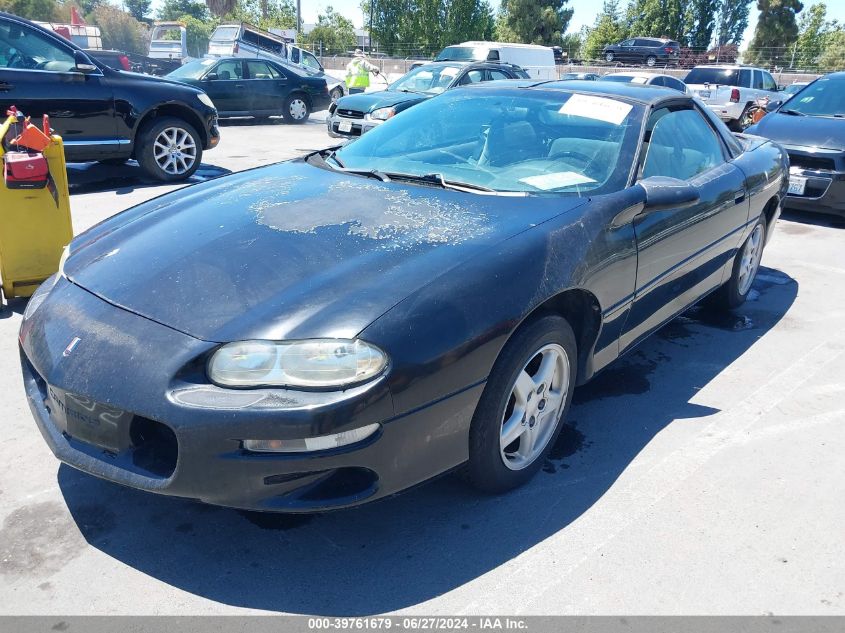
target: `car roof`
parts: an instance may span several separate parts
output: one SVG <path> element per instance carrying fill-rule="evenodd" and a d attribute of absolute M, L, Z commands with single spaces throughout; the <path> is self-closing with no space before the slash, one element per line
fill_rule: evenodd
<path fill-rule="evenodd" d="M 641 71 L 633 70 L 631 71 L 625 71 L 621 72 L 607 73 L 602 76 L 626 76 L 642 78 L 652 78 L 662 76 L 671 76 L 664 73 L 645 72 Z"/>
<path fill-rule="evenodd" d="M 646 106 L 660 103 L 664 101 L 694 100 L 693 96 L 677 91 L 653 86 L 614 82 L 601 82 L 582 80 L 556 80 L 541 82 L 534 80 L 501 80 L 472 84 L 465 87 L 472 89 L 497 88 L 502 89 L 555 91 L 584 94 L 619 99 Z"/>
<path fill-rule="evenodd" d="M 521 70 L 521 68 L 517 65 L 505 62 L 493 60 L 479 61 L 471 61 L 467 60 L 457 61 L 444 60 L 440 61 L 434 61 L 424 64 L 419 67 L 429 67 L 433 66 L 437 67 L 446 66 L 458 66 L 467 68 L 476 67 L 482 67 L 495 66 Z"/>

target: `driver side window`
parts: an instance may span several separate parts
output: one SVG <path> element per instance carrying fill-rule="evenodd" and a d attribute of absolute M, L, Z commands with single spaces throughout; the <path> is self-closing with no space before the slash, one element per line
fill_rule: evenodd
<path fill-rule="evenodd" d="M 27 70 L 41 70 L 59 72 L 68 72 L 75 67 L 73 55 L 36 31 L 24 28 L 12 23 L 0 22 L 0 68 Z"/>
<path fill-rule="evenodd" d="M 704 172 L 725 162 L 722 147 L 714 132 L 697 111 L 692 108 L 667 112 L 660 117 L 660 111 L 654 115 L 657 119 L 651 131 L 641 177 L 660 176 L 671 177 L 687 181 Z"/>

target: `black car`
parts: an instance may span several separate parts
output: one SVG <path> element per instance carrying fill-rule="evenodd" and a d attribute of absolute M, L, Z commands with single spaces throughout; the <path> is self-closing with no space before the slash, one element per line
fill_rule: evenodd
<path fill-rule="evenodd" d="M 599 75 L 595 73 L 581 72 L 568 72 L 570 73 L 565 73 L 560 76 L 560 80 L 567 81 L 571 80 L 575 80 L 596 81 L 600 79 Z"/>
<path fill-rule="evenodd" d="M 329 109 L 327 129 L 329 135 L 336 138 L 358 137 L 395 115 L 417 104 L 452 88 L 495 80 L 526 79 L 530 76 L 519 66 L 498 62 L 473 62 L 445 61 L 429 63 L 414 68 L 389 86 L 387 90 L 350 95 L 337 100 Z"/>
<path fill-rule="evenodd" d="M 171 81 L 114 69 L 90 57 L 78 47 L 55 33 L 16 16 L 0 12 L 0 113 L 13 105 L 36 121 L 48 113 L 51 125 L 63 139 L 67 161 L 100 161 L 117 162 L 134 158 L 151 177 L 165 181 L 182 180 L 192 175 L 201 162 L 203 150 L 214 148 L 218 144 L 217 112 L 211 100 L 200 90 Z"/>
<path fill-rule="evenodd" d="M 628 39 L 618 44 L 604 46 L 602 53 L 604 60 L 609 63 L 615 62 L 637 64 L 644 64 L 650 67 L 658 65 L 671 64 L 677 64 L 680 57 L 680 47 L 678 42 L 666 39 L 658 38 L 639 37 Z"/>
<path fill-rule="evenodd" d="M 59 459 L 83 471 L 139 489 L 230 506 L 268 511 L 306 512 L 345 507 L 388 496 L 462 465 L 470 482 L 486 491 L 502 492 L 527 482 L 539 470 L 564 423 L 576 384 L 584 383 L 659 327 L 706 296 L 721 307 L 737 307 L 747 298 L 787 185 L 787 157 L 778 145 L 757 137 L 739 140 L 694 98 L 673 91 L 600 82 L 543 83 L 499 81 L 454 90 L 422 103 L 342 148 L 209 181 L 151 200 L 101 223 L 72 240 L 60 270 L 30 300 L 19 331 L 23 380 L 32 412 L 47 443 Z"/>
<path fill-rule="evenodd" d="M 311 112 L 325 109 L 331 102 L 326 80 L 302 68 L 295 68 L 266 59 L 234 57 L 205 58 L 188 63 L 165 76 L 201 89 L 208 94 L 217 108 L 220 117 L 239 117 L 250 116 L 260 119 L 281 115 L 290 123 L 303 123 L 308 120 Z"/>
<path fill-rule="evenodd" d="M 827 213 L 845 217 L 845 72 L 837 72 L 822 77 L 806 86 L 783 102 L 773 100 L 768 107 L 771 111 L 756 124 L 746 129 L 747 133 L 761 136 L 777 142 L 787 150 L 790 162 L 789 188 L 785 203 L 788 208 Z"/>

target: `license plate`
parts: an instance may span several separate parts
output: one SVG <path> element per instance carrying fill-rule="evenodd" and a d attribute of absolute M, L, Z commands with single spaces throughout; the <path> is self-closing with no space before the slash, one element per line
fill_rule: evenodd
<path fill-rule="evenodd" d="M 352 128 L 352 122 L 350 121 L 340 121 L 338 125 L 338 131 L 341 132 L 351 132 Z"/>
<path fill-rule="evenodd" d="M 710 98 L 711 96 L 711 92 L 709 91 L 699 91 L 699 93 L 698 93 L 701 98 Z"/>
<path fill-rule="evenodd" d="M 48 386 L 48 402 L 51 416 L 58 427 L 71 437 L 117 453 L 130 445 L 129 428 L 133 417 L 132 413 L 101 404 L 85 397 L 76 395 L 54 387 Z"/>
<path fill-rule="evenodd" d="M 806 186 L 807 179 L 802 177 L 794 176 L 789 176 L 788 194 L 793 195 L 799 196 L 804 195 Z"/>

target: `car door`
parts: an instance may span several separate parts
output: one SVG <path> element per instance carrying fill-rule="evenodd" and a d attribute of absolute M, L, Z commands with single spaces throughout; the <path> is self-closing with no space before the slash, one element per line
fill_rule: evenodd
<path fill-rule="evenodd" d="M 248 91 L 253 95 L 252 106 L 252 112 L 265 112 L 279 114 L 282 110 L 284 101 L 289 91 L 290 82 L 280 69 L 272 64 L 262 60 L 247 60 L 246 65 Z"/>
<path fill-rule="evenodd" d="M 244 112 L 250 110 L 252 97 L 248 92 L 243 70 L 243 61 L 236 59 L 226 59 L 211 67 L 203 78 L 201 87 L 208 95 L 214 103 L 220 113 Z"/>
<path fill-rule="evenodd" d="M 652 114 L 647 125 L 638 179 L 654 176 L 670 177 L 685 181 L 697 190 L 699 201 L 689 207 L 640 213 L 634 220 L 638 257 L 635 298 L 620 340 L 620 350 L 626 349 L 721 284 L 726 268 L 742 239 L 748 220 L 749 210 L 744 173 L 735 164 L 721 137 L 697 107 L 687 102 L 673 107 L 663 107 Z"/>
<path fill-rule="evenodd" d="M 617 56 L 618 61 L 629 61 L 631 60 L 635 50 L 635 39 L 630 39 L 624 41 L 620 43 Z"/>
<path fill-rule="evenodd" d="M 100 67 L 83 72 L 77 70 L 74 54 L 84 55 L 52 36 L 20 22 L 0 17 L 0 114 L 13 105 L 40 124 L 41 115 L 49 114 L 51 125 L 64 141 L 67 160 L 83 156 L 90 156 L 93 148 L 104 157 L 119 151 L 122 143 L 128 145 L 129 139 L 117 139 L 113 92 Z"/>

